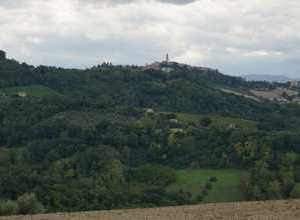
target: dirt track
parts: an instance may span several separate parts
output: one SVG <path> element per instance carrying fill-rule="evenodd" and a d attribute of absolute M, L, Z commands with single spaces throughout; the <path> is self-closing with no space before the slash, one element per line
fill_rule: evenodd
<path fill-rule="evenodd" d="M 218 220 L 275 220 L 300 220 L 300 200 L 292 200 L 290 201 L 253 202 L 238 203 L 216 204 L 201 205 L 191 206 L 173 207 L 149 209 L 119 210 L 121 211 L 109 211 L 91 212 L 51 214 L 28 216 L 1 217 L 0 220 L 199 220 L 203 219 Z"/>

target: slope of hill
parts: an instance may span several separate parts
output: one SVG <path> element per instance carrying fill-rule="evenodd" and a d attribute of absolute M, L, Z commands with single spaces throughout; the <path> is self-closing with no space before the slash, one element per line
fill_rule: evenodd
<path fill-rule="evenodd" d="M 0 95 L 1 93 L 4 95 L 11 95 L 18 96 L 16 95 L 30 96 L 40 97 L 47 96 L 55 96 L 59 95 L 59 93 L 44 86 L 38 85 L 32 85 L 28 86 L 21 86 L 4 88 L 0 89 Z"/>
<path fill-rule="evenodd" d="M 300 180 L 299 176 L 300 160 L 300 106 L 294 103 L 281 104 L 263 99 L 251 98 L 251 90 L 263 90 L 274 89 L 275 84 L 264 82 L 247 82 L 239 78 L 225 75 L 216 70 L 170 63 L 162 67 L 172 69 L 149 69 L 133 66 L 116 66 L 105 64 L 82 70 L 41 66 L 35 67 L 5 59 L 0 62 L 0 215 L 35 213 L 40 212 L 64 212 L 178 205 L 208 202 L 243 200 L 258 200 L 300 197 Z M 183 178 L 186 170 L 193 170 L 189 178 L 195 180 L 191 190 L 187 185 L 188 178 Z M 224 191 L 231 187 L 236 195 L 235 199 L 229 197 Z M 234 177 L 234 181 L 226 181 L 228 176 Z M 20 92 L 24 92 L 31 95 L 14 95 Z M 215 170 L 208 173 L 204 170 Z"/>
<path fill-rule="evenodd" d="M 172 191 L 180 190 L 180 189 L 191 193 L 194 197 L 198 197 L 199 200 L 202 199 L 202 202 L 206 203 L 217 202 L 221 202 L 244 201 L 245 199 L 243 193 L 239 187 L 242 176 L 248 175 L 247 172 L 235 169 L 197 169 L 192 170 L 177 170 L 177 180 L 174 184 L 170 185 L 168 190 Z M 203 190 L 207 188 L 207 195 L 203 195 Z M 210 181 L 209 182 L 210 178 L 215 178 L 215 181 Z M 210 187 L 206 187 L 209 183 Z"/>
<path fill-rule="evenodd" d="M 174 68 L 172 72 L 168 73 L 159 70 L 145 69 L 139 67 L 103 66 L 98 66 L 85 70 L 64 69 L 58 68 L 41 66 L 36 68 L 23 64 L 19 64 L 14 61 L 7 60 L 1 64 L 0 81 L 2 80 L 3 87 L 7 87 L 41 85 L 65 95 L 74 97 L 84 96 L 99 101 L 101 96 L 102 101 L 114 105 L 121 105 L 146 108 L 155 108 L 166 111 L 170 110 L 177 111 L 195 113 L 216 113 L 226 115 L 237 115 L 245 117 L 253 116 L 259 113 L 268 113 L 273 106 L 267 105 L 261 105 L 254 100 L 250 100 L 233 94 L 227 93 L 214 87 L 248 88 L 252 88 L 264 86 L 271 86 L 266 83 L 248 83 L 239 78 L 223 75 L 216 70 L 201 68 Z M 245 109 L 250 110 L 245 115 Z"/>
<path fill-rule="evenodd" d="M 251 219 L 255 220 L 266 219 L 274 219 L 297 220 L 300 218 L 300 200 L 292 200 L 290 201 L 280 201 L 258 202 L 214 204 L 192 206 L 170 207 L 163 208 L 149 209 L 121 210 L 115 211 L 90 212 L 74 213 L 67 213 L 39 215 L 28 216 L 6 217 L 0 217 L 1 220 L 75 220 L 79 219 L 90 220 L 98 219 L 105 220 L 126 220 L 124 219 L 137 220 L 145 219 L 152 220 L 173 220 L 196 219 L 213 219 L 226 220 L 230 219 L 247 220 Z"/>

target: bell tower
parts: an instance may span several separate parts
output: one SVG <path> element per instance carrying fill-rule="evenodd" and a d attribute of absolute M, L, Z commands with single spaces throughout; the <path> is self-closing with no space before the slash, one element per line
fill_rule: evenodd
<path fill-rule="evenodd" d="M 169 54 L 167 52 L 166 57 L 166 61 L 165 59 L 166 63 L 169 63 Z"/>

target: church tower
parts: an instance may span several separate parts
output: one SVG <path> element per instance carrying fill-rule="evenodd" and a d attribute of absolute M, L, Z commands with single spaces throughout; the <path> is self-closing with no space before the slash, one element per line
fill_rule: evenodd
<path fill-rule="evenodd" d="M 166 57 L 166 63 L 169 63 L 169 56 L 167 52 Z"/>

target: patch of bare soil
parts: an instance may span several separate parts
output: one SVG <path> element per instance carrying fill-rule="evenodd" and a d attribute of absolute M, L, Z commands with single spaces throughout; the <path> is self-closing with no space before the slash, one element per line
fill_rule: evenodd
<path fill-rule="evenodd" d="M 203 220 L 248 220 L 300 220 L 300 200 L 285 200 L 281 201 L 255 202 L 228 203 L 222 204 L 213 204 L 189 206 L 171 207 L 162 208 L 144 209 L 109 211 L 90 212 L 72 213 L 66 213 L 50 214 L 27 216 L 22 216 L 2 217 L 0 220 Z"/>

